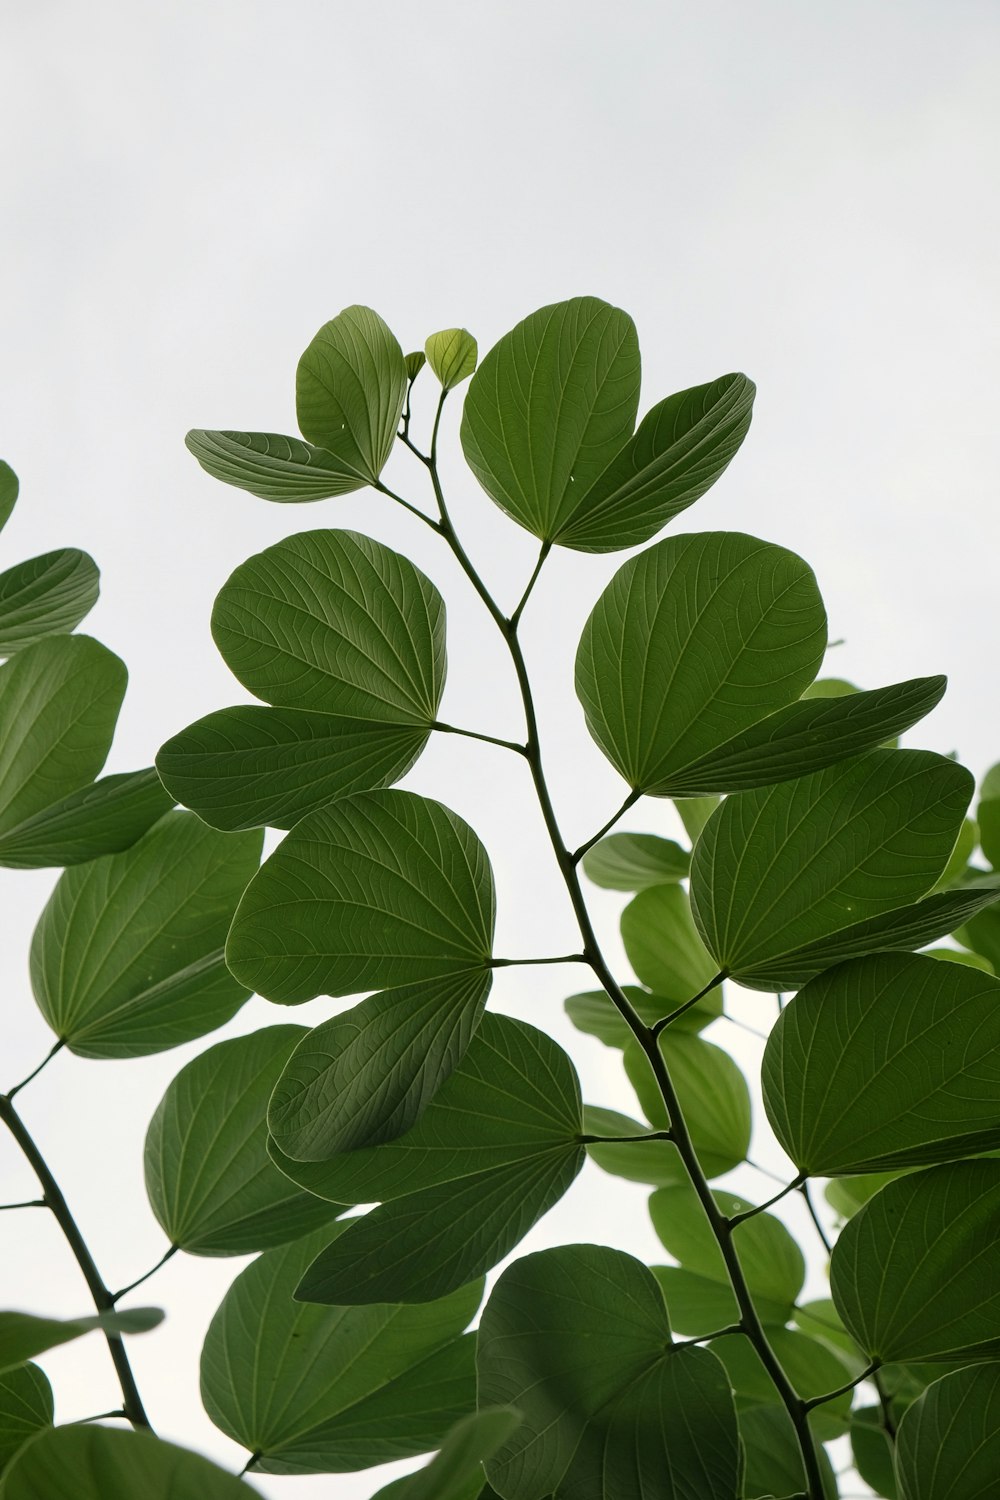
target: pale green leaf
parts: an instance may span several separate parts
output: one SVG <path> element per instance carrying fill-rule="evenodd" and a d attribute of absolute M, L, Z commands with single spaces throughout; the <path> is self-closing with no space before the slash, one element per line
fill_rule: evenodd
<path fill-rule="evenodd" d="M 395 441 L 406 392 L 407 376 L 402 350 L 384 321 L 371 308 L 355 305 L 346 308 L 319 330 L 301 357 L 296 373 L 296 402 L 299 427 L 306 440 L 326 448 L 346 475 L 355 474 L 358 485 L 375 484 Z"/>
<path fill-rule="evenodd" d="M 449 391 L 471 376 L 476 367 L 478 352 L 477 341 L 466 329 L 454 328 L 432 334 L 426 341 L 425 349 L 427 362 L 445 391 Z"/>
<path fill-rule="evenodd" d="M 749 1148 L 751 1117 L 749 1092 L 743 1074 L 727 1052 L 697 1036 L 668 1030 L 661 1034 L 658 1042 L 677 1094 L 697 1156 L 708 1178 L 719 1176 L 741 1164 Z M 670 1122 L 648 1058 L 633 1042 L 624 1051 L 625 1070 L 648 1119 L 656 1129 L 667 1129 Z"/>
<path fill-rule="evenodd" d="M 707 985 L 718 969 L 695 928 L 687 892 L 677 885 L 660 885 L 639 893 L 621 914 L 621 931 L 626 953 L 634 971 L 643 984 L 675 1006 L 683 1005 Z M 718 986 L 693 1009 L 700 1009 L 702 1014 L 716 1016 L 722 1012 L 722 989 Z"/>
<path fill-rule="evenodd" d="M 578 1030 L 596 1037 L 606 1045 L 622 1049 L 633 1039 L 634 1034 L 604 990 L 596 990 L 568 997 L 564 1003 L 567 1014 Z M 717 987 L 694 1006 L 680 1014 L 671 1024 L 671 1030 L 701 1031 L 722 1013 L 721 987 Z M 674 1010 L 677 1002 L 632 985 L 623 985 L 622 991 L 645 1024 L 651 1026 Z"/>
<path fill-rule="evenodd" d="M 17 476 L 11 467 L 4 461 L 0 459 L 0 531 L 4 527 L 12 512 L 18 496 L 19 484 Z"/>
<path fill-rule="evenodd" d="M 0 656 L 8 657 L 47 636 L 72 631 L 95 605 L 99 592 L 99 571 L 94 561 L 88 554 L 77 549 L 64 548 L 25 561 L 0 574 Z"/>
<path fill-rule="evenodd" d="M 690 867 L 690 853 L 684 850 L 674 841 L 653 835 L 637 833 L 614 833 L 602 839 L 585 854 L 581 862 L 584 872 L 594 884 L 607 889 L 635 892 L 666 883 L 673 883 L 687 878 Z"/>

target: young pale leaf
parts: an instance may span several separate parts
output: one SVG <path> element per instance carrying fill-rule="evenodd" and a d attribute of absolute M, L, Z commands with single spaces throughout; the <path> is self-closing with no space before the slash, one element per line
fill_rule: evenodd
<path fill-rule="evenodd" d="M 961 1359 L 979 1361 L 1000 1355 L 1000 1239 L 996 1233 L 1000 1204 L 1000 1161 L 983 1158 L 940 1165 L 890 1181 L 844 1226 L 831 1259 L 831 1290 L 837 1309 L 852 1337 L 869 1356 L 883 1361 Z"/>
<path fill-rule="evenodd" d="M 37 868 L 76 865 L 132 847 L 174 804 L 153 767 L 141 770 L 107 776 L 67 796 L 0 836 L 0 865 L 15 868 Z"/>
<path fill-rule="evenodd" d="M 813 572 L 795 553 L 740 533 L 711 532 L 668 538 L 626 563 L 612 579 L 584 627 L 576 659 L 576 689 L 592 736 L 632 789 L 659 796 L 699 792 L 683 775 L 774 711 L 792 703 L 815 676 L 827 646 L 826 615 Z"/>
<path fill-rule="evenodd" d="M 910 944 L 903 937 L 918 901 L 934 886 L 953 848 L 973 788 L 970 773 L 950 759 L 925 751 L 878 750 L 821 772 L 771 788 L 732 795 L 710 820 L 694 851 L 691 882 L 692 910 L 702 937 L 720 967 L 748 988 L 792 989 L 829 964 L 864 951 L 922 945 L 934 932 Z M 952 893 L 943 893 L 920 904 L 930 909 L 948 906 Z M 889 939 L 879 941 L 880 924 Z"/>
<path fill-rule="evenodd" d="M 829 1176 L 934 1164 L 1000 1147 L 1000 980 L 960 965 L 939 963 L 926 956 L 883 954 L 843 964 L 811 980 L 784 1010 L 770 1036 L 761 1067 L 766 1114 L 782 1146 L 803 1174 Z"/>
<path fill-rule="evenodd" d="M 437 589 L 405 557 L 356 532 L 322 530 L 295 534 L 251 557 L 234 571 L 218 595 L 212 615 L 212 634 L 223 658 L 243 685 L 258 697 L 274 705 L 386 723 L 430 727 L 436 713 L 445 679 L 445 608 Z"/>
<path fill-rule="evenodd" d="M 731 1500 L 738 1492 L 741 1464 L 735 1409 L 725 1372 L 711 1353 L 689 1347 L 673 1348 L 663 1300 L 651 1271 L 632 1257 L 606 1247 L 576 1244 L 543 1251 L 517 1260 L 498 1280 L 481 1318 L 477 1359 L 480 1402 L 512 1405 L 522 1413 L 522 1422 L 486 1465 L 487 1477 L 506 1500 L 635 1500 L 654 1493 L 658 1500 Z"/>
<path fill-rule="evenodd" d="M 408 381 L 412 384 L 428 360 L 426 354 L 422 349 L 410 353 L 405 356 L 404 360 Z"/>
<path fill-rule="evenodd" d="M 66 548 L 41 555 L 19 564 L 0 575 L 0 656 L 8 657 L 48 635 L 71 632 L 92 609 L 99 595 L 99 571 L 93 559 L 84 551 Z"/>
<path fill-rule="evenodd" d="M 95 1330 L 110 1334 L 142 1333 L 158 1326 L 165 1314 L 158 1308 L 144 1307 L 117 1311 L 112 1310 L 71 1320 L 57 1320 L 16 1311 L 0 1311 L 0 1372 L 10 1371 L 48 1350 Z"/>
<path fill-rule="evenodd" d="M 173 1245 L 190 1253 L 210 1256 L 243 1254 L 283 1244 L 332 1219 L 344 1207 L 299 1190 L 270 1160 L 267 1151 L 266 1109 L 272 1089 L 295 1046 L 306 1034 L 305 1028 L 288 1025 L 262 1028 L 254 1033 L 215 1044 L 186 1065 L 169 1086 L 149 1125 L 144 1152 L 146 1189 L 153 1212 Z"/>
<path fill-rule="evenodd" d="M 344 309 L 320 329 L 300 358 L 296 376 L 296 399 L 298 424 L 305 439 L 326 449 L 346 476 L 356 475 L 355 487 L 376 482 L 395 441 L 407 388 L 407 374 L 401 347 L 383 320 L 370 308 L 355 305 Z"/>
<path fill-rule="evenodd" d="M 666 1031 L 660 1035 L 659 1045 L 673 1081 L 699 1161 L 710 1179 L 731 1170 L 743 1161 L 749 1148 L 751 1128 L 750 1100 L 746 1080 L 736 1063 L 720 1048 L 694 1035 Z M 625 1070 L 647 1117 L 656 1129 L 668 1129 L 669 1122 L 650 1063 L 636 1043 L 630 1043 L 624 1053 Z"/>
<path fill-rule="evenodd" d="M 900 1488 L 900 1500 L 988 1500 L 995 1493 L 1000 1464 L 1000 1363 L 986 1363 L 954 1372 L 935 1382 L 907 1410 L 899 1426 L 896 1451 L 896 1470 Z"/>
<path fill-rule="evenodd" d="M 41 1012 L 58 1037 L 79 1055 L 100 1058 L 143 1056 L 203 1035 L 232 1016 L 250 993 L 225 968 L 223 946 L 237 901 L 258 864 L 262 839 L 258 832 L 224 835 L 208 828 L 191 813 L 169 813 L 128 850 L 65 871 L 36 926 L 30 954 L 32 987 Z"/>
<path fill-rule="evenodd" d="M 213 827 L 232 830 L 265 825 L 286 829 L 337 798 L 361 790 L 378 789 L 395 783 L 409 770 L 425 746 L 429 731 L 409 725 L 393 725 L 380 721 L 365 721 L 299 709 L 244 705 L 223 709 L 200 719 L 167 741 L 157 754 L 157 769 L 175 797 Z"/>
<path fill-rule="evenodd" d="M 186 434 L 185 444 L 204 470 L 214 478 L 267 500 L 282 503 L 312 502 L 352 492 L 370 482 L 340 456 L 295 437 L 272 433 L 193 429 Z"/>
<path fill-rule="evenodd" d="M 801 1496 L 806 1484 L 801 1451 L 795 1430 L 785 1408 L 775 1404 L 751 1406 L 739 1412 L 739 1431 L 745 1459 L 745 1469 L 742 1493 L 746 1496 L 781 1495 L 793 1500 L 793 1492 Z M 837 1479 L 824 1449 L 819 1448 L 818 1457 L 822 1478 L 824 1500 L 837 1500 L 839 1493 Z"/>
<path fill-rule="evenodd" d="M 720 798 L 714 795 L 696 798 L 682 798 L 675 801 L 674 805 L 692 845 L 696 842 L 708 821 L 720 803 Z"/>
<path fill-rule="evenodd" d="M 356 1221 L 309 1268 L 297 1293 L 303 1300 L 324 1302 L 425 1301 L 442 1295 L 494 1266 L 568 1189 L 583 1163 L 581 1107 L 576 1073 L 567 1055 L 546 1035 L 510 1018 L 485 1014 L 464 1058 L 408 1133 L 379 1146 L 344 1152 L 324 1162 L 299 1162 L 270 1149 L 279 1166 L 307 1190 L 341 1201 L 381 1201 L 382 1205 Z"/>
<path fill-rule="evenodd" d="M 294 1157 L 316 1160 L 394 1139 L 412 1127 L 463 1057 L 484 1010 L 493 977 L 489 970 L 478 970 L 381 992 L 307 1033 L 288 1060 L 271 1097 L 268 1128 L 283 1150 Z"/>
<path fill-rule="evenodd" d="M 5 1476 L 2 1500 L 50 1500 L 69 1495 L 75 1500 L 185 1500 L 252 1500 L 259 1492 L 198 1454 L 168 1443 L 147 1432 L 132 1432 L 81 1423 L 45 1431 L 22 1448 Z"/>
<path fill-rule="evenodd" d="M 471 376 L 476 367 L 478 352 L 477 341 L 466 329 L 456 328 L 442 331 L 429 336 L 425 346 L 427 362 L 445 391 L 449 391 Z"/>
<path fill-rule="evenodd" d="M 558 541 L 577 513 L 580 502 L 632 435 L 639 400 L 640 358 L 634 323 L 626 313 L 590 296 L 542 307 L 504 336 L 484 357 L 466 395 L 460 438 L 466 459 L 483 488 L 508 515 L 543 541 Z M 615 540 L 613 547 L 630 544 Z"/>
<path fill-rule="evenodd" d="M 0 834 L 7 833 L 93 780 L 102 768 L 109 749 L 128 678 L 123 661 L 89 637 L 57 636 L 36 642 L 0 668 Z"/>
<path fill-rule="evenodd" d="M 292 1300 L 295 1287 L 320 1248 L 345 1230 L 340 1224 L 263 1255 L 236 1278 L 210 1324 L 201 1358 L 201 1394 L 207 1413 L 224 1433 L 259 1456 L 254 1468 L 273 1474 L 346 1472 L 428 1451 L 438 1445 L 451 1425 L 476 1408 L 473 1339 L 460 1335 L 478 1308 L 483 1284 L 467 1285 L 440 1300 L 412 1307 L 390 1305 L 317 1307 Z"/>
<path fill-rule="evenodd" d="M 481 1500 L 485 1481 L 483 1463 L 492 1456 L 520 1423 L 520 1413 L 511 1407 L 486 1407 L 457 1423 L 446 1436 L 440 1450 L 425 1467 L 390 1484 L 377 1492 L 372 1500 Z"/>
<path fill-rule="evenodd" d="M 638 892 L 657 885 L 675 883 L 688 877 L 690 866 L 690 854 L 674 841 L 653 835 L 638 833 L 616 833 L 603 838 L 585 854 L 582 860 L 582 868 L 591 881 L 602 888 L 630 892 Z"/>
<path fill-rule="evenodd" d="M 564 1004 L 568 1016 L 578 1030 L 596 1037 L 606 1045 L 622 1049 L 633 1039 L 633 1033 L 613 1004 L 604 989 L 568 997 Z M 626 985 L 621 989 L 644 1023 L 651 1026 L 674 1010 L 676 1002 L 636 986 Z M 671 1023 L 671 1030 L 700 1031 L 720 1015 L 722 1010 L 721 988 L 717 988 Z"/>
<path fill-rule="evenodd" d="M 688 894 L 678 885 L 660 885 L 639 893 L 621 914 L 621 931 L 627 957 L 638 978 L 653 991 L 670 1002 L 667 1010 L 685 1003 L 706 986 L 718 970 L 694 926 Z M 722 987 L 718 986 L 693 1008 L 713 1017 L 722 1012 Z"/>
<path fill-rule="evenodd" d="M 250 884 L 237 910 L 227 945 L 227 960 L 237 979 L 268 999 L 292 1005 L 324 993 L 333 996 L 441 978 L 489 966 L 495 915 L 493 876 L 485 850 L 470 827 L 443 805 L 404 791 L 389 790 L 349 795 L 298 823 Z"/>
<path fill-rule="evenodd" d="M 37 1433 L 52 1425 L 54 1413 L 53 1395 L 48 1379 L 42 1370 L 34 1364 L 22 1364 L 0 1375 L 0 1474 L 22 1445 Z"/>
<path fill-rule="evenodd" d="M 19 484 L 17 476 L 11 467 L 4 461 L 0 459 L 0 531 L 4 527 L 12 512 L 18 496 Z"/>
<path fill-rule="evenodd" d="M 587 1134 L 598 1137 L 597 1141 L 586 1143 L 587 1156 L 602 1170 L 625 1179 L 657 1186 L 673 1185 L 687 1181 L 686 1171 L 675 1146 L 669 1141 L 653 1139 L 634 1139 L 649 1134 L 650 1126 L 614 1111 L 595 1106 L 584 1106 L 584 1127 Z"/>

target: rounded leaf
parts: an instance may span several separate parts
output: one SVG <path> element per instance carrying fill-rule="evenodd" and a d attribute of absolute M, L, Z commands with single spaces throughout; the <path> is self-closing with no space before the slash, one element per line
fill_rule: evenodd
<path fill-rule="evenodd" d="M 637 833 L 616 833 L 603 838 L 582 857 L 582 868 L 591 881 L 602 888 L 635 892 L 657 885 L 674 883 L 688 877 L 690 866 L 690 854 L 673 841 L 653 835 Z"/>
<path fill-rule="evenodd" d="M 0 656 L 10 656 L 48 635 L 71 632 L 95 605 L 99 592 L 99 571 L 92 557 L 78 549 L 64 548 L 30 559 L 0 574 Z"/>
<path fill-rule="evenodd" d="M 694 924 L 687 892 L 678 885 L 661 885 L 640 892 L 626 907 L 621 916 L 621 933 L 627 957 L 638 978 L 652 990 L 676 1007 L 684 1004 L 705 987 L 718 971 Z M 717 987 L 693 1008 L 717 1016 L 722 1010 L 721 985 Z"/>
<path fill-rule="evenodd" d="M 0 1374 L 0 1474 L 19 1448 L 31 1437 L 53 1424 L 54 1405 L 51 1387 L 45 1374 L 37 1365 L 26 1363 Z"/>
<path fill-rule="evenodd" d="M 326 449 L 346 475 L 356 474 L 358 486 L 376 482 L 394 444 L 406 393 L 407 373 L 401 348 L 384 321 L 371 308 L 355 305 L 346 308 L 319 330 L 299 360 L 296 377 L 296 402 L 299 427 L 305 439 Z"/>
<path fill-rule="evenodd" d="M 746 1081 L 739 1067 L 724 1050 L 694 1035 L 666 1031 L 659 1037 L 659 1045 L 673 1081 L 698 1158 L 708 1178 L 719 1176 L 743 1162 L 749 1148 L 751 1125 L 750 1097 Z M 633 1042 L 624 1051 L 625 1070 L 647 1117 L 656 1130 L 670 1127 L 662 1097 L 647 1057 Z"/>
<path fill-rule="evenodd" d="M 897 1432 L 896 1465 L 901 1500 L 992 1500 L 1000 1470 L 1000 1363 L 988 1363 L 956 1371 L 933 1383 L 905 1412 Z"/>
<path fill-rule="evenodd" d="M 461 328 L 443 330 L 428 337 L 425 347 L 427 361 L 445 391 L 450 390 L 471 376 L 476 366 L 478 354 L 477 340 L 466 330 Z"/>
<path fill-rule="evenodd" d="M 13 1370 L 36 1356 L 95 1330 L 111 1334 L 137 1333 L 151 1330 L 163 1320 L 164 1314 L 159 1308 L 143 1307 L 116 1311 L 112 1309 L 80 1318 L 59 1320 L 15 1311 L 0 1311 L 0 1372 Z"/>
<path fill-rule="evenodd" d="M 11 467 L 4 461 L 0 459 L 0 531 L 4 527 L 11 514 L 17 499 L 19 488 L 19 482 L 17 476 Z"/>
<path fill-rule="evenodd" d="M 484 1461 L 491 1457 L 520 1422 L 520 1413 L 511 1407 L 485 1407 L 456 1424 L 446 1436 L 440 1450 L 427 1466 L 379 1490 L 372 1500 L 480 1500 L 484 1493 Z"/>
<path fill-rule="evenodd" d="M 147 1432 L 132 1432 L 81 1423 L 45 1431 L 22 1448 L 4 1478 L 3 1500 L 53 1500 L 57 1497 L 72 1496 L 74 1500 L 189 1500 L 252 1500 L 259 1492 L 198 1454 L 166 1442 Z"/>

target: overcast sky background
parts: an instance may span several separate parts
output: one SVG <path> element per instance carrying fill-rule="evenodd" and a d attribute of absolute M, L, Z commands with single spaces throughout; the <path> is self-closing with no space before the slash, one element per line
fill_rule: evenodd
<path fill-rule="evenodd" d="M 445 591 L 453 630 L 444 718 L 502 736 L 520 732 L 511 672 L 469 588 L 428 531 L 372 491 L 303 508 L 274 506 L 208 480 L 182 446 L 190 426 L 294 431 L 294 364 L 316 329 L 349 302 L 375 306 L 409 350 L 438 328 L 465 324 L 485 348 L 534 307 L 586 292 L 620 304 L 636 318 L 644 358 L 643 410 L 669 392 L 744 368 L 760 386 L 753 429 L 732 468 L 677 529 L 741 529 L 798 550 L 816 569 L 839 646 L 827 669 L 868 686 L 942 670 L 952 682 L 944 703 L 907 741 L 960 755 L 978 776 L 1000 755 L 996 691 L 998 197 L 1000 11 L 992 1 L 620 0 L 386 3 L 382 0 L 175 0 L 170 6 L 7 0 L 0 12 L 2 279 L 0 283 L 0 450 L 22 477 L 22 498 L 3 536 L 1 566 L 61 544 L 87 547 L 103 568 L 103 597 L 84 627 L 126 658 L 132 678 L 109 770 L 148 765 L 161 741 L 198 715 L 245 697 L 212 648 L 207 624 L 215 592 L 242 559 L 295 529 L 357 527 L 409 553 Z M 204 1043 L 129 1064 L 58 1059 L 22 1102 L 111 1285 L 137 1277 L 165 1247 L 141 1188 L 141 1134 L 168 1080 Z M 576 937 L 519 761 L 501 751 L 440 736 L 405 784 L 447 801 L 475 827 L 492 853 L 500 890 L 498 953 L 571 952 Z M 597 595 L 623 557 L 553 556 L 523 627 L 542 702 L 545 753 L 569 843 L 585 839 L 620 800 L 620 784 L 587 736 L 571 685 L 576 639 Z M 168 1307 L 168 1323 L 130 1346 L 141 1389 L 157 1429 L 237 1467 L 242 1460 L 202 1414 L 196 1390 L 199 1340 L 238 1262 L 176 1257 L 141 1295 Z M 0 871 L 4 933 L 0 1087 L 10 1087 L 51 1044 L 26 984 L 28 936 L 55 877 Z M 65 1316 L 87 1309 L 86 1288 L 47 1215 L 0 1215 L 1 1301 Z M 642 1191 L 590 1169 L 523 1247 L 588 1238 L 657 1258 Z M 457 398 L 444 433 L 456 521 L 505 605 L 514 602 L 534 559 L 534 541 L 500 516 L 457 459 Z M 550 1029 L 573 1049 L 588 1099 L 630 1107 L 615 1059 L 562 1023 L 560 1002 L 580 976 L 546 968 L 503 974 L 498 1006 Z M 46 1357 L 62 1420 L 113 1407 L 120 1401 L 104 1347 L 94 1338 Z M 397 1469 L 371 1476 L 256 1481 L 270 1500 L 366 1497 Z M 328 1000 L 290 1011 L 253 1001 L 221 1035 L 330 1014 Z M 28 1168 L 0 1141 L 1 1201 L 34 1193 Z M 642 804 L 623 826 L 675 832 L 669 805 Z M 422 476 L 404 454 L 392 457 L 389 482 L 417 499 Z M 752 1064 L 744 1033 L 720 1024 L 710 1033 Z M 615 958 L 616 897 L 595 900 Z M 732 997 L 743 1016 L 771 1019 L 771 1000 Z M 743 1190 L 766 1196 L 767 1182 L 746 1174 Z"/>

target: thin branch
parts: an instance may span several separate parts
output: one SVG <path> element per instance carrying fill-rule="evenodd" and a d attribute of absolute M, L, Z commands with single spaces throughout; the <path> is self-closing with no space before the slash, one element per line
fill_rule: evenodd
<path fill-rule="evenodd" d="M 148 1280 L 167 1263 L 179 1248 L 176 1244 L 171 1244 L 163 1255 L 152 1268 L 118 1291 L 113 1294 L 112 1301 L 116 1303 L 125 1296 Z"/>
<path fill-rule="evenodd" d="M 778 1192 L 761 1204 L 738 1214 L 729 1216 L 728 1221 L 730 1228 L 756 1216 L 765 1211 L 801 1185 L 803 1178 L 799 1176 L 787 1184 Z"/>
<path fill-rule="evenodd" d="M 746 1164 L 763 1175 L 776 1182 L 783 1183 L 785 1179 L 779 1174 L 761 1165 L 748 1157 L 744 1158 Z"/>
<path fill-rule="evenodd" d="M 519 602 L 508 621 L 511 630 L 516 631 L 521 617 L 533 590 L 545 561 L 551 551 L 552 543 L 548 540 L 543 542 L 534 568 Z"/>
<path fill-rule="evenodd" d="M 655 1038 L 673 1022 L 696 1004 L 726 979 L 728 971 L 722 970 L 702 989 L 693 997 L 657 1021 L 651 1029 L 651 1035 Z"/>
<path fill-rule="evenodd" d="M 527 749 L 525 745 L 515 742 L 455 726 L 439 721 L 432 721 L 431 729 L 444 733 L 456 734 L 504 748 L 523 756 L 527 756 Z"/>
<path fill-rule="evenodd" d="M 546 957 L 512 959 L 508 958 L 493 958 L 489 960 L 489 967 L 531 966 L 552 965 L 572 963 L 588 963 L 587 954 L 581 953 Z"/>
<path fill-rule="evenodd" d="M 608 1145 L 649 1141 L 670 1141 L 674 1139 L 672 1130 L 658 1130 L 631 1136 L 616 1136 L 612 1137 L 592 1135 L 582 1135 L 577 1138 L 583 1145 L 594 1144 L 608 1144 Z"/>
<path fill-rule="evenodd" d="M 75 1419 L 71 1425 L 81 1425 L 89 1423 L 112 1419 L 123 1419 L 127 1420 L 127 1414 L 123 1408 L 112 1410 L 99 1413 L 85 1417 Z"/>
<path fill-rule="evenodd" d="M 373 487 L 380 493 L 395 501 L 421 520 L 437 533 L 442 529 L 434 519 L 406 500 L 380 481 L 378 481 Z"/>
<path fill-rule="evenodd" d="M 742 1323 L 735 1323 L 709 1334 L 692 1337 L 673 1341 L 670 1347 L 675 1348 L 699 1344 L 720 1338 L 737 1334 L 746 1334 L 746 1329 Z"/>
<path fill-rule="evenodd" d="M 821 1222 L 810 1192 L 808 1180 L 799 1184 L 799 1190 L 802 1195 L 813 1223 L 828 1255 L 832 1254 L 832 1245 Z"/>
<path fill-rule="evenodd" d="M 806 1400 L 803 1404 L 807 1412 L 853 1390 L 856 1386 L 873 1376 L 880 1367 L 882 1361 L 874 1360 L 860 1374 L 841 1386 L 823 1395 Z"/>
<path fill-rule="evenodd" d="M 255 1450 L 250 1456 L 247 1462 L 240 1471 L 240 1476 L 244 1475 L 254 1467 L 262 1456 L 263 1450 Z"/>
<path fill-rule="evenodd" d="M 8 1211 L 18 1209 L 37 1207 L 47 1208 L 49 1206 L 44 1198 L 3 1204 L 0 1204 L 0 1211 Z"/>
<path fill-rule="evenodd" d="M 642 795 L 641 791 L 633 789 L 621 805 L 602 827 L 590 838 L 572 853 L 571 858 L 574 865 L 578 864 L 586 853 L 609 832 L 625 813 L 639 800 Z"/>
<path fill-rule="evenodd" d="M 65 1044 L 63 1040 L 59 1039 L 42 1060 L 25 1078 L 8 1091 L 7 1098 L 12 1099 L 29 1083 L 39 1075 L 48 1064 L 63 1048 Z"/>
<path fill-rule="evenodd" d="M 767 1034 L 758 1030 L 740 1019 L 723 1012 L 717 1019 L 724 1020 L 761 1040 L 767 1042 L 769 1038 Z"/>
<path fill-rule="evenodd" d="M 872 1376 L 872 1380 L 877 1392 L 881 1411 L 881 1424 L 890 1443 L 894 1444 L 896 1439 L 896 1423 L 892 1411 L 890 1394 L 886 1389 L 880 1371 L 875 1371 Z"/>

